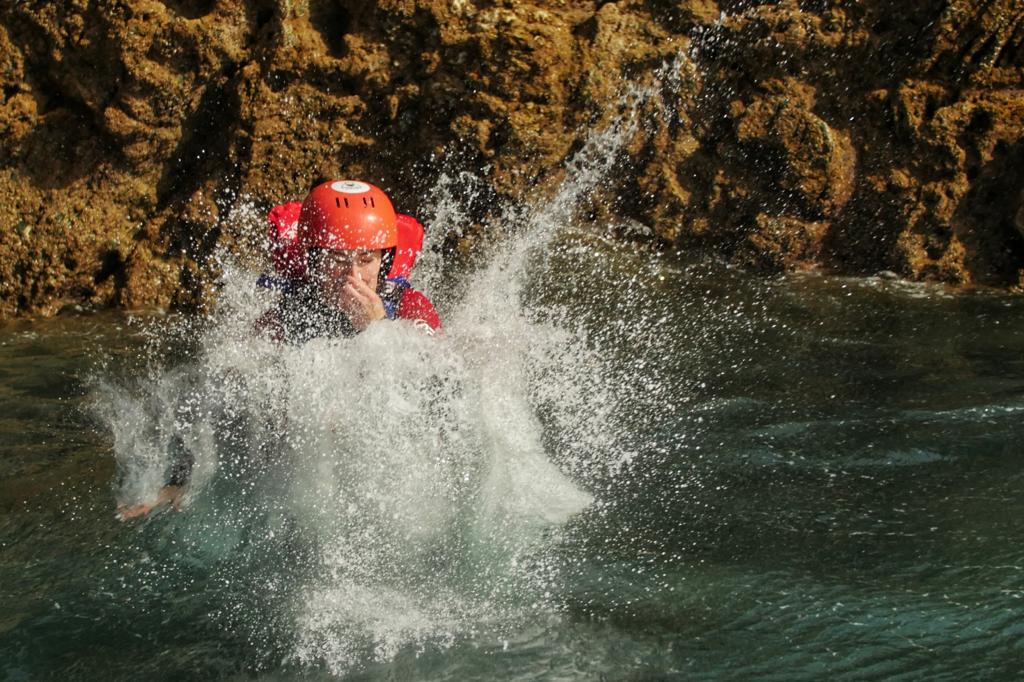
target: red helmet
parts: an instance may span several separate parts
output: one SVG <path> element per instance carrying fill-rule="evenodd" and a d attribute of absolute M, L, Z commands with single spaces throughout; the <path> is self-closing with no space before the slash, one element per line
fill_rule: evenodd
<path fill-rule="evenodd" d="M 376 250 L 394 248 L 397 243 L 396 214 L 388 197 L 382 190 L 367 183 L 357 181 L 343 180 L 323 183 L 313 188 L 302 204 L 298 226 L 298 235 L 303 249 L 319 248 L 334 250 L 352 250 L 359 249 Z"/>

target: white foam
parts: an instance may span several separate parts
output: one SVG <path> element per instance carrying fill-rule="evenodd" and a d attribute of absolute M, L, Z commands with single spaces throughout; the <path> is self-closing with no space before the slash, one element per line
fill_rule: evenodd
<path fill-rule="evenodd" d="M 133 386 L 106 386 L 98 395 L 100 410 L 112 430 L 121 478 L 117 494 L 122 503 L 154 498 L 170 465 L 175 437 L 196 459 L 190 495 L 194 505 L 179 528 L 197 540 L 231 526 L 230 541 L 204 544 L 205 562 L 236 551 L 245 533 L 273 539 L 291 532 L 309 551 L 295 572 L 303 578 L 287 608 L 271 620 L 291 623 L 292 659 L 303 664 L 323 664 L 339 675 L 369 660 L 388 660 L 405 647 L 445 646 L 463 637 L 505 628 L 531 614 L 557 612 L 551 587 L 556 569 L 546 554 L 560 527 L 590 506 L 595 474 L 605 475 L 627 465 L 635 452 L 615 422 L 616 410 L 628 397 L 661 390 L 642 364 L 620 363 L 616 373 L 601 343 L 582 323 L 533 301 L 528 287 L 558 268 L 562 240 L 576 213 L 612 170 L 618 148 L 637 131 L 635 108 L 588 142 L 568 165 L 568 176 L 553 199 L 541 205 L 508 205 L 498 233 L 509 234 L 489 261 L 462 283 L 462 295 L 446 297 L 441 265 L 428 248 L 416 274 L 443 302 L 444 334 L 429 337 L 407 322 L 381 322 L 352 339 L 318 339 L 299 347 L 277 345 L 252 334 L 256 319 L 272 302 L 271 294 L 253 288 L 255 274 L 225 261 L 223 287 L 216 314 L 181 333 L 196 350 L 187 361 L 167 368 L 158 361 L 150 374 Z M 444 177 L 434 193 L 432 233 L 457 232 L 482 181 L 463 177 L 456 183 Z M 262 560 L 271 564 L 300 561 L 270 542 Z M 570 258 L 587 258 L 590 246 L 576 240 Z M 636 319 L 611 325 L 614 333 L 633 333 Z M 638 305 L 621 289 L 625 309 Z"/>

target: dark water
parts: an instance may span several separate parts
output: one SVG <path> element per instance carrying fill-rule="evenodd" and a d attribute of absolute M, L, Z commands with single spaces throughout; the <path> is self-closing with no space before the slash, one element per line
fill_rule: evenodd
<path fill-rule="evenodd" d="M 497 622 L 470 616 L 334 668 L 318 656 L 296 657 L 295 584 L 307 578 L 309 547 L 285 550 L 246 538 L 245 504 L 218 507 L 218 482 L 211 483 L 192 508 L 132 524 L 115 521 L 116 472 L 111 431 L 92 410 L 96 378 L 149 376 L 139 356 L 145 323 L 114 315 L 86 315 L 6 325 L 0 332 L 0 673 L 3 679 L 367 678 L 371 679 L 1017 679 L 1024 653 L 1024 299 L 988 293 L 960 293 L 888 282 L 801 277 L 766 283 L 720 267 L 626 255 L 613 260 L 593 245 L 569 244 L 526 285 L 522 310 L 533 323 L 572 327 L 614 380 L 611 405 L 584 400 L 572 408 L 581 416 L 605 409 L 618 428 L 609 447 L 623 457 L 586 471 L 573 454 L 577 436 L 549 392 L 530 393 L 546 453 L 595 498 L 591 504 L 547 536 L 542 563 L 550 575 L 537 595 L 521 589 L 514 598 L 544 603 Z M 367 633 L 333 628 L 334 646 Z M 563 256 L 588 277 L 564 277 Z M 623 286 L 633 293 L 624 305 L 611 302 Z"/>

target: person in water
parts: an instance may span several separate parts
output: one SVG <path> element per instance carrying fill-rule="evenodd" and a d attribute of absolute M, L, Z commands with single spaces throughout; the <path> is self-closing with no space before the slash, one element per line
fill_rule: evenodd
<path fill-rule="evenodd" d="M 411 267 L 410 250 L 418 251 L 423 229 L 414 219 L 396 213 L 387 195 L 378 188 L 364 182 L 343 180 L 317 184 L 302 203 L 294 233 L 289 240 L 278 238 L 275 247 L 280 258 L 279 269 L 291 276 L 278 305 L 261 319 L 256 327 L 278 340 L 290 343 L 303 343 L 315 337 L 351 336 L 384 319 L 409 319 L 431 333 L 440 328 L 440 320 L 433 305 L 425 295 L 412 288 L 404 276 Z M 287 221 L 281 214 L 296 206 L 286 204 L 271 211 L 271 221 Z M 414 226 L 419 228 L 419 243 L 400 243 Z"/>
<path fill-rule="evenodd" d="M 341 180 L 317 184 L 300 205 L 286 204 L 271 210 L 269 218 L 274 226 L 290 210 L 298 209 L 299 216 L 290 239 L 285 243 L 278 269 L 291 276 L 284 284 L 278 304 L 262 316 L 256 325 L 257 332 L 283 343 L 300 344 L 318 337 L 352 337 L 384 319 L 409 320 L 431 335 L 440 328 L 440 319 L 432 303 L 425 295 L 411 287 L 403 275 L 407 273 L 415 254 L 398 254 L 400 218 L 415 223 L 412 218 L 397 215 L 390 200 L 382 190 L 365 182 Z M 163 505 L 179 507 L 195 460 L 178 438 L 174 441 L 179 444 L 168 482 L 152 502 L 119 506 L 118 517 L 122 520 L 140 517 Z M 396 257 L 406 261 L 406 267 L 396 268 Z M 418 254 L 419 243 L 412 246 Z"/>

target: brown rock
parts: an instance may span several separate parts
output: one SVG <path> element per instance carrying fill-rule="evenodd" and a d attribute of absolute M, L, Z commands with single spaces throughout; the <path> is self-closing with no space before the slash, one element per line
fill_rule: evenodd
<path fill-rule="evenodd" d="M 742 160 L 755 164 L 766 182 L 772 185 L 772 191 L 793 197 L 796 211 L 811 217 L 835 217 L 842 209 L 852 194 L 856 165 L 855 152 L 847 134 L 834 130 L 821 119 L 812 113 L 813 101 L 780 96 L 756 100 L 742 111 L 737 124 L 736 137 L 741 146 Z"/>
<path fill-rule="evenodd" d="M 819 261 L 824 239 L 829 227 L 829 222 L 808 222 L 790 218 L 782 218 L 761 214 L 756 217 L 757 230 L 748 237 L 746 265 L 763 272 L 775 273 L 794 270 L 814 268 Z"/>
<path fill-rule="evenodd" d="M 772 271 L 815 266 L 842 273 L 899 272 L 902 276 L 1010 287 L 1020 284 L 1024 267 L 1021 190 L 1024 186 L 1024 8 L 1018 0 L 848 3 L 623 0 L 619 2 L 480 2 L 476 0 L 270 1 L 77 0 L 63 3 L 2 3 L 0 12 L 0 316 L 53 312 L 70 300 L 137 307 L 197 304 L 207 298 L 219 248 L 246 254 L 259 249 L 260 214 L 275 201 L 299 198 L 319 175 L 361 176 L 387 187 L 401 208 L 416 213 L 440 173 L 467 170 L 487 184 L 471 203 L 474 225 L 431 226 L 439 241 L 463 254 L 503 200 L 540 197 L 554 190 L 588 133 L 635 114 L 634 134 L 613 156 L 613 171 L 579 213 L 597 222 L 649 225 L 661 241 Z"/>
<path fill-rule="evenodd" d="M 1019 199 L 1019 207 L 1016 213 L 1014 225 L 1021 236 L 1024 237 L 1024 190 L 1022 190 Z"/>

